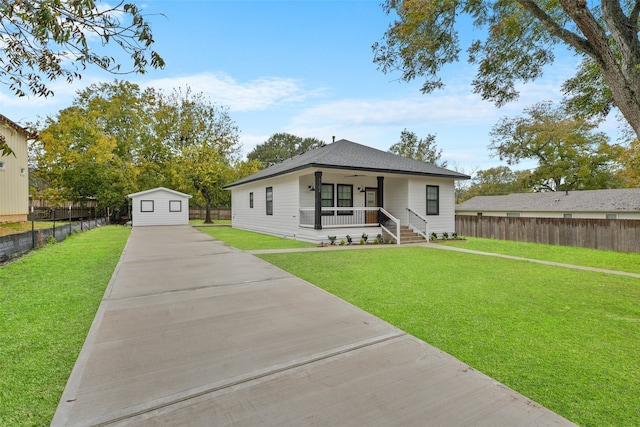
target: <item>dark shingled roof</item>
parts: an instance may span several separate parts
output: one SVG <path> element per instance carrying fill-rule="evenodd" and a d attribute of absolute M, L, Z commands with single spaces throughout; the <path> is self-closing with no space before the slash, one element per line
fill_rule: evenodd
<path fill-rule="evenodd" d="M 280 175 L 307 168 L 323 168 L 382 173 L 390 173 L 442 177 L 458 179 L 469 179 L 469 176 L 430 164 L 407 158 L 342 139 L 335 142 L 301 154 L 249 176 L 234 182 L 223 188 L 227 188 Z"/>
<path fill-rule="evenodd" d="M 500 196 L 476 196 L 456 206 L 456 211 L 498 211 L 521 212 L 533 211 L 562 212 L 597 212 L 640 211 L 640 187 L 631 189 L 615 189 L 589 190 L 562 192 L 519 193 Z"/>

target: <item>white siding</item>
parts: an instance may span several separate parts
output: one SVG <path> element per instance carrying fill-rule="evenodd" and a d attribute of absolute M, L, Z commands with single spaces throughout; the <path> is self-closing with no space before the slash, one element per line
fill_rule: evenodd
<path fill-rule="evenodd" d="M 327 241 L 329 235 L 336 235 L 340 239 L 349 234 L 357 241 L 362 233 L 366 232 L 372 240 L 380 231 L 380 227 L 366 227 L 349 229 L 331 228 L 320 230 L 299 226 L 299 208 L 313 208 L 315 204 L 315 193 L 309 189 L 315 186 L 314 168 L 238 186 L 232 187 L 232 223 L 233 227 L 289 238 L 318 242 Z M 384 176 L 384 207 L 404 225 L 408 224 L 408 215 L 405 208 L 409 207 L 426 217 L 426 185 L 438 185 L 440 189 L 440 214 L 436 216 L 428 216 L 430 232 L 442 233 L 455 231 L 454 208 L 454 180 L 442 178 L 414 177 L 395 174 Z M 358 188 L 377 188 L 377 174 L 370 173 L 366 175 L 349 171 L 323 170 L 322 182 L 326 184 L 353 184 L 353 207 L 365 207 L 365 193 L 358 192 Z M 273 215 L 266 215 L 266 190 L 269 186 L 273 187 Z M 250 195 L 253 191 L 253 205 L 250 209 Z M 334 187 L 334 203 L 336 203 L 335 196 L 336 187 Z"/>
<path fill-rule="evenodd" d="M 441 178 L 409 178 L 408 184 L 409 194 L 409 207 L 424 216 L 428 222 L 428 232 L 439 234 L 446 232 L 451 233 L 455 231 L 455 201 L 454 180 Z M 434 185 L 439 186 L 439 215 L 426 215 L 426 185 Z"/>
<path fill-rule="evenodd" d="M 408 216 L 406 208 L 410 206 L 408 201 L 409 195 L 408 188 L 409 188 L 407 178 L 385 178 L 384 183 L 384 204 L 385 209 L 401 222 L 401 225 L 408 225 Z M 421 210 L 420 214 L 425 214 Z"/>
<path fill-rule="evenodd" d="M 298 204 L 299 186 L 298 175 L 293 174 L 234 187 L 232 191 L 232 227 L 285 237 L 295 238 L 298 228 L 298 221 L 299 209 Z M 266 215 L 266 187 L 273 187 L 273 215 Z M 250 208 L 250 195 L 253 191 L 253 208 Z"/>
<path fill-rule="evenodd" d="M 188 203 L 189 197 L 171 192 L 164 189 L 156 189 L 132 195 L 132 226 L 180 225 L 184 225 L 189 223 L 189 207 Z M 152 207 L 152 211 L 142 211 L 144 210 L 151 210 Z"/>
<path fill-rule="evenodd" d="M 4 155 L 0 156 L 0 161 L 4 164 L 0 170 L 0 222 L 11 222 L 26 221 L 29 208 L 29 202 L 28 187 L 29 183 L 28 172 L 28 152 L 26 135 L 0 120 L 0 132 L 5 138 L 10 148 L 14 151 L 15 155 Z"/>

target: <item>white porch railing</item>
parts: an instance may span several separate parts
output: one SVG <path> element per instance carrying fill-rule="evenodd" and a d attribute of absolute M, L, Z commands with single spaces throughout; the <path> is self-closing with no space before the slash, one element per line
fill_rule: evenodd
<path fill-rule="evenodd" d="M 396 233 L 395 234 L 392 232 L 384 225 L 386 221 L 380 224 L 381 228 L 396 239 L 396 244 L 400 244 L 401 235 L 400 230 L 400 221 L 394 217 L 387 211 L 380 206 L 380 212 L 387 218 L 395 224 Z"/>
<path fill-rule="evenodd" d="M 394 217 L 388 212 L 382 208 L 378 207 L 344 207 L 336 208 L 322 207 L 321 225 L 323 229 L 366 227 L 380 227 L 395 239 L 398 244 L 400 243 L 400 221 Z M 314 207 L 304 207 L 299 209 L 299 223 L 301 227 L 313 228 L 315 225 L 314 215 L 315 211 Z M 382 223 L 379 222 L 379 213 L 382 214 Z"/>
<path fill-rule="evenodd" d="M 408 212 L 408 224 L 411 229 L 422 236 L 428 241 L 429 239 L 427 228 L 427 219 L 418 213 L 409 208 L 406 208 Z"/>

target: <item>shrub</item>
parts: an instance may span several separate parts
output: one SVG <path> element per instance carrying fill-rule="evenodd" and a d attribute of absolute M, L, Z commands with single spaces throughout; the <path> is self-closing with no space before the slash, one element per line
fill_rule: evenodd
<path fill-rule="evenodd" d="M 350 235 L 346 235 L 347 242 L 349 245 L 352 244 L 352 237 Z"/>
<path fill-rule="evenodd" d="M 365 233 L 363 233 L 361 237 L 361 240 L 364 240 L 365 244 L 366 243 L 368 239 L 368 235 Z"/>
<path fill-rule="evenodd" d="M 335 243 L 337 236 L 328 236 L 329 241 L 330 239 L 330 244 L 333 245 L 335 245 Z"/>

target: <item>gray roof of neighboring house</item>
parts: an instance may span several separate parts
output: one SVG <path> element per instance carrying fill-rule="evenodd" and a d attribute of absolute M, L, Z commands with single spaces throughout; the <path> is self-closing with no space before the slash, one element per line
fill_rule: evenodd
<path fill-rule="evenodd" d="M 521 212 L 531 211 L 570 212 L 602 212 L 625 211 L 640 211 L 640 187 L 630 189 L 612 189 L 557 192 L 519 193 L 500 196 L 476 196 L 456 206 L 456 211 L 498 211 Z"/>
<path fill-rule="evenodd" d="M 469 179 L 470 177 L 466 175 L 419 161 L 407 158 L 342 139 L 335 142 L 293 157 L 254 174 L 229 184 L 226 188 L 281 175 L 306 168 L 324 168 L 385 173 L 393 173 L 413 175 L 432 176 L 459 179 Z"/>

